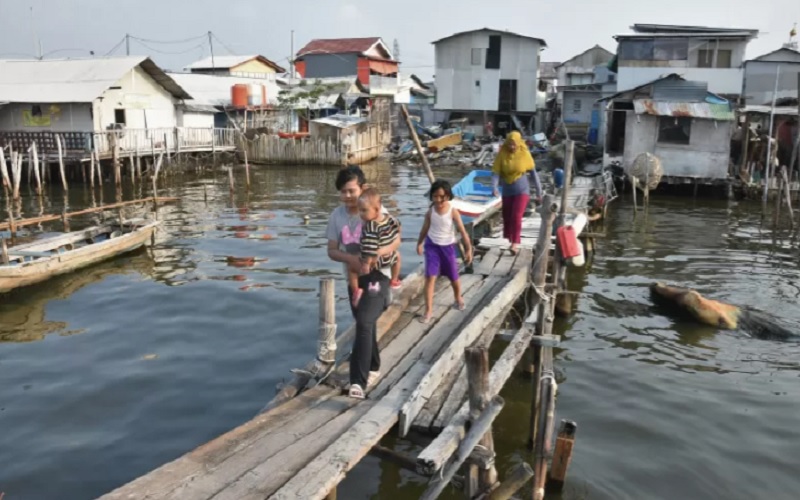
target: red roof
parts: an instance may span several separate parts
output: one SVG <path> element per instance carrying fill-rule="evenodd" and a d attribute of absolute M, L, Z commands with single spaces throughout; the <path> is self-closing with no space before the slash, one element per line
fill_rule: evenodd
<path fill-rule="evenodd" d="M 353 38 L 331 39 L 317 39 L 313 40 L 297 52 L 297 58 L 308 54 L 319 53 L 325 54 L 330 53 L 336 54 L 353 53 L 363 53 L 369 50 L 373 45 L 382 39 L 378 37 L 372 37 L 368 38 Z"/>

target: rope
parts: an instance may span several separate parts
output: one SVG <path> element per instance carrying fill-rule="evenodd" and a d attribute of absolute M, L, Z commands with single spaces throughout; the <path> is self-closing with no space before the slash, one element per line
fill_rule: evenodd
<path fill-rule="evenodd" d="M 334 363 L 336 360 L 336 335 L 337 325 L 334 323 L 326 323 L 319 326 L 319 332 L 318 353 L 317 358 L 320 362 L 327 363 Z"/>

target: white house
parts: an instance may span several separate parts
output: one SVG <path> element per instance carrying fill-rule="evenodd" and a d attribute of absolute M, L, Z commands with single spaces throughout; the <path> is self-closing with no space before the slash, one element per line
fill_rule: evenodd
<path fill-rule="evenodd" d="M 130 129 L 174 128 L 177 124 L 176 103 L 192 97 L 147 57 L 122 57 L 60 60 L 0 60 L 0 132 L 97 132 L 120 126 Z"/>
<path fill-rule="evenodd" d="M 613 53 L 598 45 L 596 45 L 556 66 L 558 86 L 571 86 L 588 85 L 596 83 L 595 70 L 597 66 L 608 64 L 614 56 Z M 563 104 L 563 91 L 558 91 L 558 100 L 559 104 Z"/>
<path fill-rule="evenodd" d="M 764 105 L 771 104 L 775 90 L 775 82 L 778 77 L 778 92 L 775 99 L 790 98 L 797 98 L 800 79 L 800 51 L 789 47 L 785 47 L 745 62 L 742 96 L 744 103 L 748 105 Z"/>
<path fill-rule="evenodd" d="M 708 82 L 708 91 L 731 97 L 738 97 L 741 93 L 744 74 L 744 61 L 747 44 L 758 35 L 758 30 L 645 24 L 635 24 L 631 28 L 635 33 L 616 35 L 615 39 L 619 42 L 617 53 L 618 90 L 630 89 L 673 73 L 691 81 Z"/>
<path fill-rule="evenodd" d="M 500 132 L 504 124 L 509 130 L 522 121 L 527 126 L 537 109 L 538 71 L 541 51 L 548 46 L 542 39 L 499 30 L 484 28 L 455 34 L 433 42 L 435 49 L 436 109 L 458 114 L 469 119 L 470 125 L 485 126 L 484 116 L 495 123 L 495 132 Z"/>

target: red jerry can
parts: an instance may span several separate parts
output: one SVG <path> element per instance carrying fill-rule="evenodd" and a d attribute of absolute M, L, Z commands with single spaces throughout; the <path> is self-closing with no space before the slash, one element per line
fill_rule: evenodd
<path fill-rule="evenodd" d="M 574 228 L 571 226 L 560 226 L 557 231 L 557 241 L 563 257 L 565 259 L 569 259 L 577 256 L 581 254 Z"/>

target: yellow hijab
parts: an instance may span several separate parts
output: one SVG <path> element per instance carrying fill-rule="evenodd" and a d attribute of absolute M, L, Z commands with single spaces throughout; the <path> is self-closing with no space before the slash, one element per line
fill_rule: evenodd
<path fill-rule="evenodd" d="M 510 184 L 514 182 L 531 170 L 535 169 L 535 163 L 527 145 L 518 131 L 514 131 L 509 133 L 502 147 L 495 160 L 493 168 L 493 173 L 497 174 L 503 179 L 506 184 Z M 514 142 L 517 146 L 516 151 L 512 153 L 509 146 Z"/>

